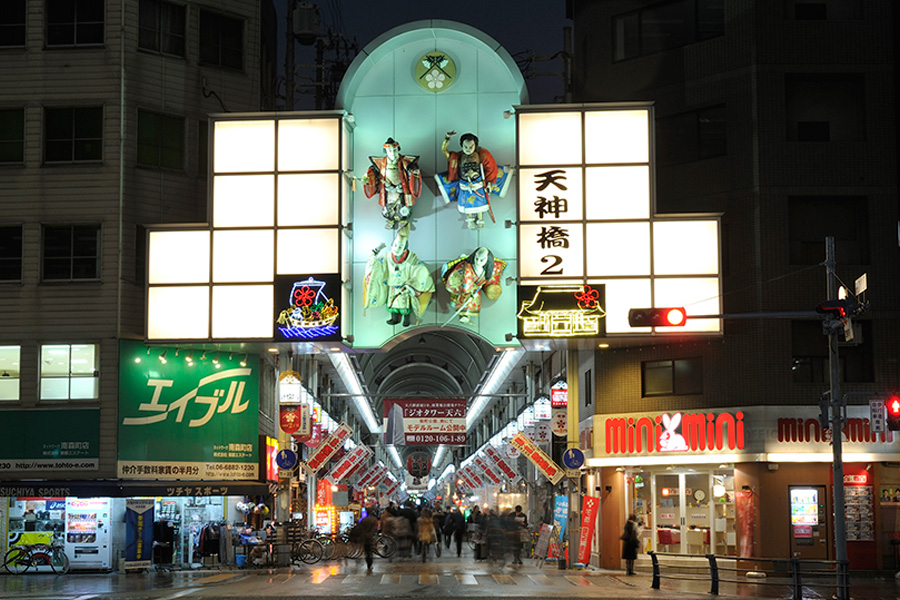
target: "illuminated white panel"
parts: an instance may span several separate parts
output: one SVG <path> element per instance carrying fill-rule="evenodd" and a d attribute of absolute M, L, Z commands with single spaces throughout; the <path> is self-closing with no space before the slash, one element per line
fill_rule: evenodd
<path fill-rule="evenodd" d="M 718 241 L 718 224 L 716 220 L 686 221 L 656 221 L 653 226 L 654 258 L 654 274 L 659 275 L 718 275 L 718 258 L 719 254 Z"/>
<path fill-rule="evenodd" d="M 213 149 L 214 153 L 213 168 L 215 173 L 275 171 L 275 128 L 273 120 L 249 120 L 247 121 L 217 121 L 214 125 L 214 140 Z"/>
<path fill-rule="evenodd" d="M 650 186 L 649 167 L 645 166 L 613 166 L 586 168 L 586 211 L 588 220 L 600 220 L 650 218 Z"/>
<path fill-rule="evenodd" d="M 595 111 L 585 113 L 585 163 L 616 163 L 649 162 L 649 110 L 630 110 L 628 111 Z"/>
<path fill-rule="evenodd" d="M 339 225 L 339 211 L 340 175 L 336 173 L 278 175 L 278 223 L 279 227 L 309 225 Z"/>
<path fill-rule="evenodd" d="M 581 223 L 574 224 L 519 225 L 519 242 L 520 252 L 519 273 L 522 278 L 533 277 L 537 278 L 552 277 L 582 277 L 584 272 L 583 255 L 583 227 Z M 553 234 L 557 227 L 559 232 L 565 237 L 556 237 L 542 243 L 542 239 Z"/>
<path fill-rule="evenodd" d="M 655 301 L 654 306 L 660 307 L 677 306 L 684 306 L 688 316 L 695 315 L 720 314 L 721 310 L 719 283 L 717 278 L 698 278 L 656 278 L 654 284 Z M 669 331 L 681 330 L 717 332 L 721 331 L 721 319 L 693 319 L 689 318 L 684 327 L 658 328 L 656 330 Z"/>
<path fill-rule="evenodd" d="M 326 273 L 339 273 L 339 230 L 333 229 L 302 229 L 284 230 L 278 230 L 277 275 L 298 275 Z"/>
<path fill-rule="evenodd" d="M 213 226 L 218 228 L 235 227 L 274 227 L 274 175 L 228 175 L 226 176 L 215 176 L 213 180 Z"/>
<path fill-rule="evenodd" d="M 180 287 L 150 287 L 148 294 L 147 339 L 204 339 L 209 337 L 209 286 L 182 286 Z"/>
<path fill-rule="evenodd" d="M 587 249 L 587 276 L 650 275 L 650 229 L 649 222 L 629 222 L 627 223 L 588 223 L 586 239 Z"/>
<path fill-rule="evenodd" d="M 274 293 L 272 285 L 235 285 L 231 286 L 213 286 L 212 338 L 272 338 L 274 324 L 273 311 Z"/>
<path fill-rule="evenodd" d="M 273 281 L 274 249 L 274 232 L 270 229 L 265 230 L 223 230 L 213 231 L 213 281 L 217 283 L 230 282 L 248 282 Z"/>
<path fill-rule="evenodd" d="M 279 120 L 278 145 L 278 171 L 338 170 L 340 166 L 340 118 L 323 118 L 321 119 L 283 119 Z"/>
<path fill-rule="evenodd" d="M 196 283 L 209 283 L 209 258 L 210 254 L 209 231 L 158 231 L 149 233 L 149 267 L 148 283 L 155 284 Z"/>
<path fill-rule="evenodd" d="M 582 170 L 579 166 L 559 169 L 562 173 L 547 174 L 558 169 L 554 167 L 534 169 L 527 168 L 519 170 L 519 207 L 521 221 L 538 220 L 544 221 L 565 220 L 583 220 L 583 187 Z M 550 210 L 555 211 L 557 207 L 561 209 L 557 218 L 556 212 L 546 212 Z M 540 207 L 545 211 L 543 217 L 537 212 Z"/>
<path fill-rule="evenodd" d="M 605 300 L 604 309 L 606 313 L 606 333 L 625 333 L 641 331 L 650 331 L 650 328 L 631 328 L 628 323 L 628 313 L 631 308 L 650 307 L 652 303 L 652 297 L 650 279 L 616 279 L 612 280 L 602 280 L 597 282 L 591 281 L 591 285 L 605 284 Z"/>
<path fill-rule="evenodd" d="M 582 163 L 582 132 L 580 112 L 554 112 L 541 114 L 523 113 L 519 114 L 519 165 L 561 165 Z"/>

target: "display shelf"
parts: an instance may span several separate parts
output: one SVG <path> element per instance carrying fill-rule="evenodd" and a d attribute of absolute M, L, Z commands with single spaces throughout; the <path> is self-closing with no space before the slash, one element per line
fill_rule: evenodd
<path fill-rule="evenodd" d="M 734 555 L 736 548 L 735 517 L 735 508 L 733 502 L 716 502 L 714 511 L 715 541 L 715 554 L 722 555 Z"/>

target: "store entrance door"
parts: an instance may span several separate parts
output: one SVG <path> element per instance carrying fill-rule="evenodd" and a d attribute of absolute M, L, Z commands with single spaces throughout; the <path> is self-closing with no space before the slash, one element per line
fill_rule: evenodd
<path fill-rule="evenodd" d="M 654 474 L 654 484 L 656 509 L 655 530 L 655 541 L 658 551 L 704 555 L 710 552 L 710 537 L 711 511 L 709 502 L 711 485 L 709 472 L 670 472 Z"/>

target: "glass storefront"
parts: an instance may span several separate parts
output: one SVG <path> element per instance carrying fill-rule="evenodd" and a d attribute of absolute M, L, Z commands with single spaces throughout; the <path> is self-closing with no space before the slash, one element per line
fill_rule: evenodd
<path fill-rule="evenodd" d="M 715 469 L 677 467 L 626 471 L 628 505 L 643 524 L 642 547 L 643 552 L 651 551 L 703 555 L 710 553 L 725 556 L 736 556 L 735 499 L 733 464 Z"/>

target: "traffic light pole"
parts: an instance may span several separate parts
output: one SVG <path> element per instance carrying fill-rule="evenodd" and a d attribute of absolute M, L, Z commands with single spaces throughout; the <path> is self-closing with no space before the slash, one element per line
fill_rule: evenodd
<path fill-rule="evenodd" d="M 829 352 L 831 420 L 833 453 L 834 507 L 835 556 L 840 574 L 847 560 L 847 548 L 845 514 L 844 473 L 842 458 L 842 406 L 840 390 L 838 344 L 838 333 L 832 329 L 828 334 Z M 826 237 L 826 260 L 827 296 L 828 300 L 838 300 L 835 267 L 834 237 Z M 849 600 L 849 589 L 844 586 L 839 586 L 837 591 L 839 600 Z"/>

